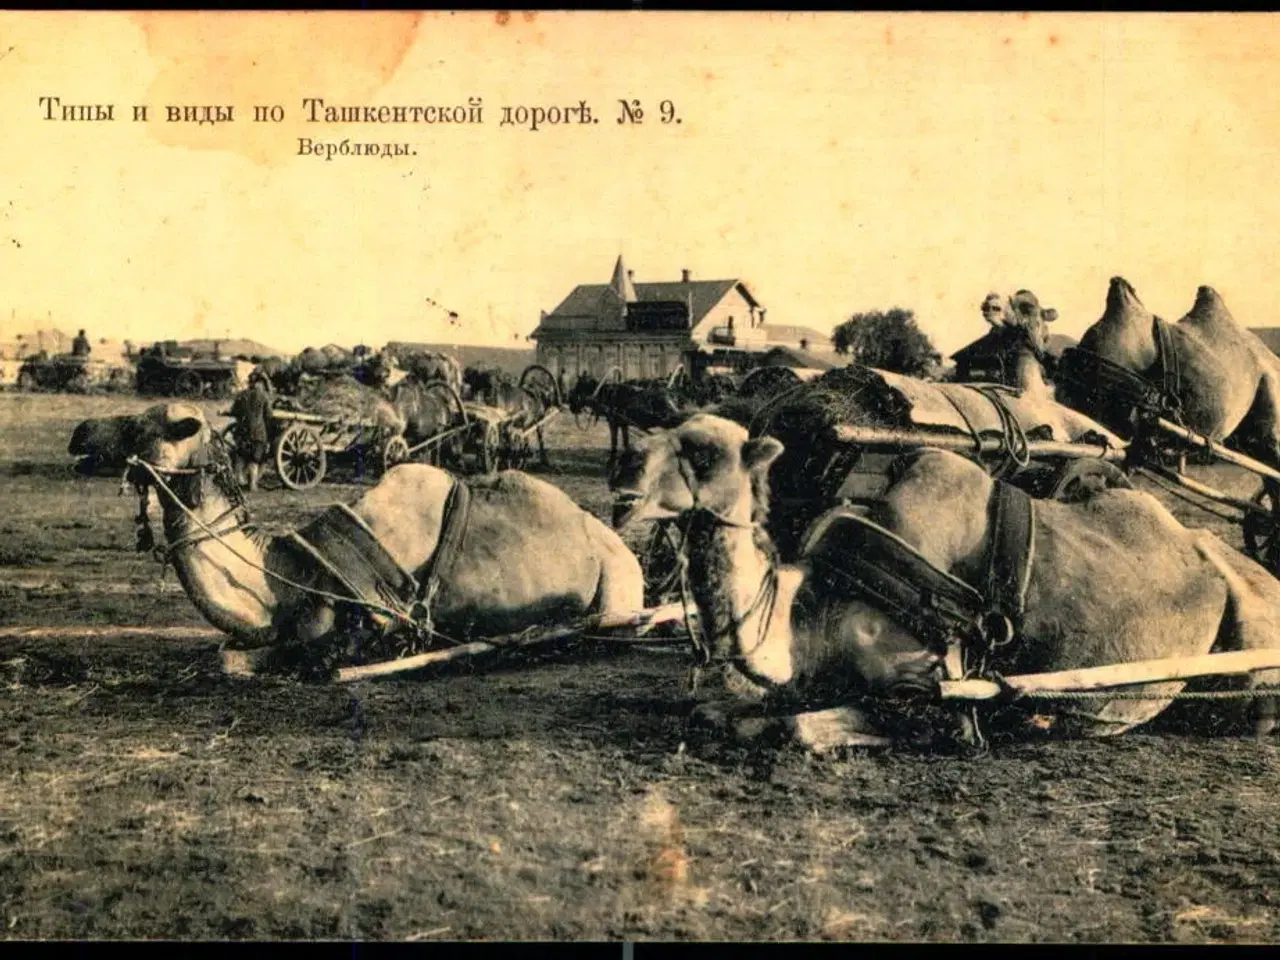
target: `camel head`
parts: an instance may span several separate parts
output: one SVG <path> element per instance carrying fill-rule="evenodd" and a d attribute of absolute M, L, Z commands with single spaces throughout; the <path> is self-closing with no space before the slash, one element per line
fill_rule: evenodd
<path fill-rule="evenodd" d="M 730 420 L 709 414 L 694 414 L 677 427 L 652 434 L 623 456 L 609 483 L 615 495 L 613 519 L 617 529 L 638 521 L 680 517 L 698 511 L 708 511 L 724 522 L 744 527 L 760 521 L 768 505 L 767 473 L 771 465 L 784 450 L 782 443 L 771 437 L 751 438 L 745 428 Z"/>
<path fill-rule="evenodd" d="M 205 450 L 211 441 L 212 431 L 201 410 L 193 405 L 181 403 L 156 404 L 132 419 L 127 435 L 125 455 L 150 464 L 160 470 L 181 470 L 203 465 L 207 460 Z M 131 472 L 130 479 L 149 476 L 136 465 Z"/>
<path fill-rule="evenodd" d="M 139 497 L 139 550 L 147 550 L 153 542 L 147 515 L 150 490 L 163 482 L 189 509 L 201 505 L 203 474 L 212 471 L 219 485 L 234 498 L 239 491 L 228 455 L 214 435 L 201 410 L 193 405 L 181 403 L 161 403 L 130 419 L 122 430 L 122 454 L 131 462 L 123 480 L 134 487 Z"/>

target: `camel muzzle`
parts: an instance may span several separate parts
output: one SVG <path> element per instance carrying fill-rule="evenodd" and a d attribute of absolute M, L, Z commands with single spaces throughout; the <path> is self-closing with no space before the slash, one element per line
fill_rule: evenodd
<path fill-rule="evenodd" d="M 611 520 L 612 525 L 615 530 L 621 529 L 637 514 L 645 499 L 642 494 L 629 491 L 620 491 L 615 496 L 612 507 Z"/>

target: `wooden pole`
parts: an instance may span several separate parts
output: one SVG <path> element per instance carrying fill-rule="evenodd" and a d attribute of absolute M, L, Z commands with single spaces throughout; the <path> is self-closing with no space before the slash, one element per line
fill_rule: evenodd
<path fill-rule="evenodd" d="M 681 604 L 669 604 L 652 610 L 608 614 L 589 618 L 577 625 L 555 627 L 488 641 L 477 641 L 454 647 L 372 664 L 343 668 L 338 671 L 337 682 L 348 682 L 420 669 L 427 666 L 494 651 L 544 643 L 597 630 L 613 630 L 631 627 L 646 628 L 684 618 Z M 617 639 L 635 642 L 642 637 L 626 637 Z"/>
<path fill-rule="evenodd" d="M 337 681 L 342 683 L 416 670 L 431 665 L 491 652 L 542 643 L 599 630 L 637 629 L 637 635 L 601 638 L 621 642 L 646 642 L 643 635 L 651 627 L 683 619 L 684 613 L 681 604 L 668 604 L 646 610 L 611 613 L 587 618 L 578 624 L 546 628 L 525 633 L 471 642 L 458 646 L 391 660 L 339 669 Z M 247 651 L 222 650 L 223 672 L 239 676 L 254 676 L 260 661 L 270 653 L 270 647 Z"/>
<path fill-rule="evenodd" d="M 0 628 L 0 639 L 96 639 L 142 637 L 165 639 L 210 639 L 224 636 L 223 632 L 211 627 L 142 627 L 134 626 L 62 627 L 9 626 Z"/>
<path fill-rule="evenodd" d="M 1161 430 L 1178 437 L 1200 448 L 1209 450 L 1218 458 L 1270 479 L 1280 481 L 1280 470 L 1245 455 L 1229 449 L 1222 445 L 1162 418 L 1156 421 Z"/>
<path fill-rule="evenodd" d="M 1198 482 L 1187 476 L 1159 468 L 1139 468 L 1139 472 L 1145 472 L 1204 497 L 1218 504 L 1235 508 L 1247 514 L 1254 514 L 1264 517 L 1272 517 L 1271 511 L 1257 504 L 1228 495 L 1211 486 Z"/>
<path fill-rule="evenodd" d="M 964 453 L 975 451 L 979 444 L 973 437 L 959 434 L 841 425 L 835 428 L 836 438 L 842 442 L 867 446 L 885 446 L 895 448 L 916 448 L 924 446 Z M 1029 455 L 1033 458 L 1042 457 L 1058 457 L 1070 459 L 1101 459 L 1120 462 L 1125 456 L 1125 449 L 1094 444 L 1052 441 L 1030 441 L 1027 445 Z M 1007 446 L 1003 439 L 996 437 L 983 437 L 979 443 L 983 453 L 999 453 Z"/>
<path fill-rule="evenodd" d="M 1099 696 L 1105 696 L 1106 688 L 1181 680 L 1210 675 L 1237 675 L 1265 669 L 1280 669 L 1280 650 L 1251 650 L 1186 657 L 1151 660 L 1056 672 L 1008 677 L 1003 680 L 1013 690 L 1023 694 L 1100 691 Z M 940 682 L 942 699 L 975 700 L 993 699 L 1004 694 L 1004 687 L 992 681 L 972 679 Z"/>

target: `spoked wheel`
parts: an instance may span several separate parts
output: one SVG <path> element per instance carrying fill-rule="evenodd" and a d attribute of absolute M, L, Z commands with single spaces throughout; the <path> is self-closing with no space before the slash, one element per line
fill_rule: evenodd
<path fill-rule="evenodd" d="M 485 426 L 478 453 L 481 469 L 485 474 L 496 472 L 502 447 L 501 429 L 499 423 L 493 422 Z"/>
<path fill-rule="evenodd" d="M 1246 550 L 1251 557 L 1268 568 L 1274 574 L 1280 577 L 1280 498 L 1274 485 L 1265 482 L 1262 488 L 1250 501 L 1268 512 L 1266 514 L 1249 512 L 1244 518 L 1242 528 Z"/>
<path fill-rule="evenodd" d="M 408 443 L 403 436 L 396 435 L 391 437 L 384 443 L 381 453 L 381 468 L 383 474 L 399 463 L 407 462 L 410 458 L 410 452 Z"/>
<path fill-rule="evenodd" d="M 326 470 L 326 454 L 319 435 L 305 424 L 296 423 L 289 426 L 279 439 L 276 452 L 276 467 L 282 482 L 292 490 L 303 490 L 314 487 L 322 480 Z"/>
<path fill-rule="evenodd" d="M 203 394 L 204 384 L 197 372 L 190 370 L 182 372 L 175 381 L 175 392 L 178 396 L 186 398 L 198 398 Z"/>
<path fill-rule="evenodd" d="M 1059 472 L 1050 495 L 1051 499 L 1063 502 L 1077 502 L 1105 489 L 1135 489 L 1127 474 L 1111 463 L 1103 460 L 1080 459 L 1071 461 Z"/>

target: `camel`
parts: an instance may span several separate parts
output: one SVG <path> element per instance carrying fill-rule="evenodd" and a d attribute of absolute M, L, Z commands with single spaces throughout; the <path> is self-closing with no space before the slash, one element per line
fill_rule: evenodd
<path fill-rule="evenodd" d="M 1207 531 L 1185 528 L 1151 495 L 1131 489 L 1107 489 L 1074 503 L 1028 499 L 958 454 L 928 448 L 904 455 L 891 486 L 863 517 L 848 508 L 834 508 L 815 522 L 797 561 L 781 565 L 763 525 L 770 503 L 768 472 L 784 447 L 775 437 L 751 437 L 741 425 L 710 415 L 697 415 L 677 428 L 648 437 L 611 485 L 619 508 L 614 525 L 679 517 L 685 528 L 688 587 L 701 625 L 694 639 L 705 662 L 725 668 L 725 689 L 779 705 L 807 707 L 789 715 L 788 728 L 799 741 L 815 748 L 862 743 L 869 736 L 893 740 L 893 693 L 929 683 L 947 663 L 946 633 L 937 634 L 926 603 L 905 603 L 893 612 L 854 584 L 855 560 L 903 560 L 932 569 L 929 584 L 938 597 L 981 588 L 988 571 L 996 572 L 1005 588 L 981 591 L 982 603 L 1008 617 L 1000 646 L 977 650 L 989 669 L 1006 675 L 1088 667 L 1223 650 L 1280 648 L 1280 581 Z M 1090 701 L 1052 701 L 1051 724 L 1060 736 L 1099 737 L 1124 733 L 1162 713 L 1171 700 L 1117 699 L 1102 691 Z M 1256 735 L 1274 729 L 1275 698 L 1257 699 Z M 1149 683 L 1141 691 L 1170 699 L 1186 682 Z M 999 498 L 1013 526 L 992 529 L 992 498 Z M 1249 685 L 1280 682 L 1280 669 L 1254 674 Z M 805 722 L 821 715 L 826 721 L 821 738 Z M 1000 562 L 991 564 L 988 547 L 1013 543 L 1009 550 L 993 550 Z M 874 716 L 888 706 L 888 720 Z"/>
<path fill-rule="evenodd" d="M 1037 494 L 1052 493 L 1061 478 L 1054 463 L 1031 460 L 1023 442 L 1046 441 L 1090 444 L 1123 450 L 1125 442 L 1097 422 L 1056 402 L 1031 353 L 1023 349 L 1019 367 L 1023 390 L 995 384 L 967 384 L 924 381 L 854 363 L 828 371 L 817 378 L 773 398 L 734 398 L 706 411 L 746 425 L 754 434 L 768 434 L 783 442 L 785 453 L 773 474 L 775 490 L 785 505 L 770 516 L 770 535 L 786 559 L 793 559 L 804 531 L 819 513 L 838 500 L 853 497 L 850 488 L 881 484 L 879 465 L 890 458 L 838 437 L 843 427 L 898 430 L 924 444 L 929 436 L 956 438 L 978 436 L 1003 441 L 1004 454 L 983 457 L 993 471 L 1018 477 L 1018 482 Z M 1099 483 L 1128 484 L 1119 471 L 1097 459 L 1088 462 Z M 1007 328 L 1009 338 L 1025 345 L 1027 337 L 1021 329 Z M 851 466 L 868 481 L 851 480 Z"/>
<path fill-rule="evenodd" d="M 301 529 L 303 543 L 292 535 L 269 536 L 253 528 L 227 457 L 197 407 L 176 403 L 156 405 L 137 418 L 130 453 L 136 459 L 127 476 L 140 493 L 140 549 L 150 549 L 146 510 L 152 492 L 162 505 L 165 551 L 189 597 L 208 622 L 228 635 L 227 647 L 237 651 L 271 648 L 281 654 L 274 665 L 316 661 L 326 650 L 340 653 L 345 613 L 364 608 L 378 631 L 399 625 L 388 610 L 426 608 L 436 633 L 452 639 L 502 635 L 583 615 L 641 609 L 644 580 L 637 560 L 613 530 L 577 505 L 557 487 L 514 471 L 464 482 L 429 464 L 398 464 L 386 472 L 378 484 L 349 506 L 337 505 Z M 345 603 L 343 580 L 376 609 Z"/>
<path fill-rule="evenodd" d="M 1192 309 L 1176 323 L 1169 324 L 1147 311 L 1131 284 L 1122 277 L 1111 278 L 1104 313 L 1083 335 L 1074 358 L 1098 357 L 1147 380 L 1162 397 L 1163 413 L 1199 434 L 1223 443 L 1272 466 L 1280 466 L 1280 360 L 1257 336 L 1236 322 L 1215 289 L 1199 286 Z M 1064 403 L 1099 419 L 1118 432 L 1132 431 L 1134 410 L 1122 393 L 1095 389 L 1096 371 L 1084 371 L 1082 375 L 1061 378 L 1056 391 Z"/>

